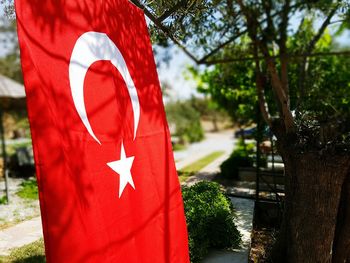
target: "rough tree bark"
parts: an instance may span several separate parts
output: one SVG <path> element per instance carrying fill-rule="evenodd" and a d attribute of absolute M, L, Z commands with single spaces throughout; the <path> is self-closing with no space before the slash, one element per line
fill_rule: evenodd
<path fill-rule="evenodd" d="M 337 263 L 338 262 L 350 262 L 350 170 L 348 170 L 347 176 L 343 185 L 341 195 L 338 213 L 336 231 L 336 236 L 333 248 L 334 253 L 333 254 L 333 262 Z"/>
<path fill-rule="evenodd" d="M 274 262 L 308 263 L 321 262 L 319 263 L 334 262 L 348 262 L 349 257 L 350 233 L 349 227 L 350 211 L 348 207 L 350 185 L 348 175 L 350 164 L 350 158 L 349 154 L 345 154 L 325 152 L 302 152 L 294 148 L 289 144 L 290 140 L 281 140 L 278 144 L 278 149 L 282 156 L 285 164 L 286 184 L 286 192 L 284 221 L 282 225 L 280 243 L 277 247 L 279 250 L 284 249 L 286 251 L 280 251 Z"/>
<path fill-rule="evenodd" d="M 313 262 L 332 262 L 334 244 L 337 243 L 337 254 L 340 258 L 344 258 L 344 251 L 349 242 L 345 241 L 350 236 L 344 233 L 341 238 L 336 231 L 336 225 L 343 230 L 350 222 L 346 222 L 342 225 L 337 218 L 347 212 L 338 213 L 338 209 L 344 182 L 349 168 L 350 154 L 345 154 L 326 152 L 301 151 L 297 149 L 297 129 L 290 109 L 288 79 L 288 61 L 286 57 L 286 26 L 288 19 L 288 14 L 283 16 L 280 42 L 280 55 L 282 64 L 280 73 L 277 69 L 276 62 L 271 56 L 268 48 L 268 37 L 254 16 L 254 11 L 247 9 L 242 0 L 237 0 L 247 20 L 249 34 L 254 46 L 258 46 L 264 57 L 272 88 L 276 95 L 276 101 L 280 115 L 280 122 L 275 133 L 278 139 L 279 151 L 283 158 L 285 166 L 286 184 L 285 214 L 278 246 L 279 252 L 279 262 L 289 262 L 294 263 Z M 333 9 L 310 44 L 310 51 L 322 35 L 336 9 Z M 263 36 L 262 40 L 258 39 L 257 34 L 259 28 Z M 290 9 L 288 0 L 285 4 L 285 10 Z M 271 129 L 275 128 L 270 120 Z M 257 87 L 261 84 L 257 79 Z M 254 50 L 255 58 L 258 52 Z M 260 105 L 262 102 L 260 96 Z"/>

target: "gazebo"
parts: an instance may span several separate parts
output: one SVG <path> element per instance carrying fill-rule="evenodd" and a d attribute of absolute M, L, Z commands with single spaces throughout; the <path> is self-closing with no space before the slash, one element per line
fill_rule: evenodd
<path fill-rule="evenodd" d="M 3 115 L 4 111 L 12 110 L 21 109 L 25 107 L 25 91 L 24 86 L 18 83 L 13 80 L 1 75 L 0 76 L 0 122 L 1 144 L 3 160 L 3 176 L 5 179 L 5 187 L 6 193 L 7 203 L 9 202 L 8 179 L 7 158 L 5 142 L 5 133 L 3 119 Z"/>

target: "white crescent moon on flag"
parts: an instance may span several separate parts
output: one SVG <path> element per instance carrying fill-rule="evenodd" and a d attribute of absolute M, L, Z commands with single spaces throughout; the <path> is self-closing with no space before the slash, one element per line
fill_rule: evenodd
<path fill-rule="evenodd" d="M 117 69 L 123 78 L 128 90 L 132 105 L 134 117 L 134 139 L 135 139 L 140 116 L 140 106 L 136 88 L 129 72 L 125 61 L 120 51 L 110 38 L 104 33 L 96 32 L 87 32 L 80 36 L 76 42 L 71 57 L 69 67 L 69 75 L 71 91 L 75 107 L 83 123 L 91 136 L 100 144 L 101 143 L 93 131 L 88 119 L 84 99 L 84 83 L 85 77 L 89 68 L 94 62 L 103 60 L 110 61 Z"/>

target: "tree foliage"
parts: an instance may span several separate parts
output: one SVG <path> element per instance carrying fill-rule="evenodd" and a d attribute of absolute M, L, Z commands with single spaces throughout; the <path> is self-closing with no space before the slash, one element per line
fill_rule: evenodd
<path fill-rule="evenodd" d="M 23 83 L 23 79 L 21 69 L 19 54 L 19 50 L 17 38 L 16 28 L 16 24 L 14 20 L 11 20 L 7 17 L 0 17 L 0 48 L 2 51 L 3 55 L 0 59 L 0 74 L 4 75 L 21 83 Z M 5 10 L 7 13 L 12 11 L 11 5 L 7 6 L 5 4 Z"/>
<path fill-rule="evenodd" d="M 298 90 L 298 80 L 299 68 L 297 63 L 293 63 L 289 67 L 288 77 L 290 82 L 290 97 L 291 109 L 296 112 L 296 122 L 302 133 L 307 125 L 310 130 L 329 122 L 340 121 L 343 126 L 340 130 L 341 135 L 337 141 L 343 141 L 349 137 L 347 124 L 350 114 L 350 107 L 348 98 L 350 97 L 350 73 L 349 68 L 350 58 L 341 56 L 311 58 L 308 63 L 308 76 L 304 85 L 308 88 L 302 91 Z M 251 61 L 245 61 L 241 63 L 225 64 L 218 64 L 211 68 L 206 70 L 201 74 L 197 71 L 193 69 L 191 70 L 201 78 L 199 90 L 205 93 L 209 93 L 215 101 L 224 108 L 228 110 L 232 118 L 240 124 L 249 124 L 255 119 L 257 98 L 256 93 L 254 63 Z M 319 52 L 331 50 L 332 44 L 332 38 L 327 32 L 320 40 L 315 50 Z M 303 32 L 299 31 L 303 38 L 312 33 L 312 28 L 309 21 L 304 21 L 303 28 Z M 288 39 L 290 46 L 296 46 L 301 43 L 299 35 Z M 270 88 L 265 90 L 266 100 L 273 106 L 273 95 Z M 270 106 L 270 111 L 273 115 L 277 115 L 277 109 Z M 323 136 L 320 142 L 325 143 L 330 139 Z M 280 63 L 276 66 L 280 67 Z"/>
<path fill-rule="evenodd" d="M 202 73 L 193 68 L 190 69 L 193 74 L 199 76 L 201 80 L 200 84 L 198 86 L 198 91 L 207 95 L 218 105 L 218 107 L 226 111 L 234 122 L 240 125 L 246 125 L 252 123 L 256 117 L 256 112 L 257 98 L 255 89 L 254 76 L 255 76 L 251 61 L 237 64 L 237 63 L 231 65 L 227 64 L 217 64 L 214 68 L 206 70 Z"/>
<path fill-rule="evenodd" d="M 184 143 L 191 142 L 189 143 L 201 141 L 204 137 L 204 132 L 200 120 L 200 113 L 193 106 L 190 100 L 186 101 L 180 101 L 168 103 L 165 108 L 167 116 L 169 123 L 175 125 L 175 135 L 179 137 L 181 143 Z"/>
<path fill-rule="evenodd" d="M 292 138 L 297 145 L 300 141 L 301 128 L 298 118 L 306 114 L 315 121 L 316 116 L 312 117 L 311 111 L 316 113 L 316 106 L 324 108 L 325 104 L 311 103 L 310 100 L 317 101 L 315 95 L 335 94 L 331 88 L 325 93 L 320 86 L 326 86 L 323 76 L 318 74 L 332 62 L 335 68 L 337 58 L 331 58 L 332 53 L 339 50 L 331 49 L 325 35 L 330 25 L 337 34 L 349 27 L 349 1 L 324 0 L 320 1 L 292 1 L 288 0 L 278 1 L 248 1 L 236 0 L 220 1 L 216 0 L 198 1 L 146 1 L 141 1 L 150 13 L 159 18 L 152 30 L 155 41 L 160 44 L 168 44 L 171 39 L 183 48 L 197 63 L 210 65 L 219 63 L 238 62 L 240 64 L 217 65 L 207 78 L 213 97 L 226 107 L 230 108 L 230 104 L 234 102 L 235 114 L 247 117 L 252 110 L 248 105 L 257 100 L 264 119 L 280 138 L 285 137 Z M 308 128 L 314 137 L 318 137 L 322 129 L 316 122 Z M 342 77 L 342 83 L 332 81 L 335 90 L 337 85 L 346 86 L 346 80 Z M 337 137 L 328 138 L 333 144 L 337 144 Z M 314 145 L 318 145 L 323 142 L 319 137 Z M 330 127 L 335 120 L 334 118 L 326 124 Z M 318 109 L 317 116 L 326 116 Z M 329 114 L 330 107 L 327 105 L 325 112 Z M 332 99 L 323 99 L 328 105 Z M 245 94 L 251 91 L 251 96 Z M 319 53 L 325 53 L 327 57 Z M 317 74 L 319 80 L 315 80 Z M 230 72 L 241 72 L 236 74 Z M 321 58 L 323 62 L 319 63 Z"/>

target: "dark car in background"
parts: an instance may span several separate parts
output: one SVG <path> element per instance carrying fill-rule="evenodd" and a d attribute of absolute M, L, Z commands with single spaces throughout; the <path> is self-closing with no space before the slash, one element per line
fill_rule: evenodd
<path fill-rule="evenodd" d="M 255 136 L 257 129 L 256 127 L 252 127 L 250 128 L 240 129 L 235 132 L 234 134 L 235 138 L 240 138 L 244 137 L 246 139 L 253 139 Z"/>
<path fill-rule="evenodd" d="M 28 146 L 24 147 L 19 147 L 15 149 L 15 153 L 14 154 L 10 156 L 9 163 L 9 173 L 11 177 L 20 177 L 27 178 L 35 175 L 35 170 L 32 146 Z"/>
<path fill-rule="evenodd" d="M 234 136 L 236 138 L 241 138 L 244 136 L 245 139 L 255 139 L 257 132 L 257 127 L 255 126 L 253 127 L 242 129 L 238 129 L 240 130 L 235 131 Z M 271 138 L 273 135 L 269 127 L 265 126 L 267 127 L 264 127 L 262 132 L 263 134 L 263 140 L 267 140 Z"/>

